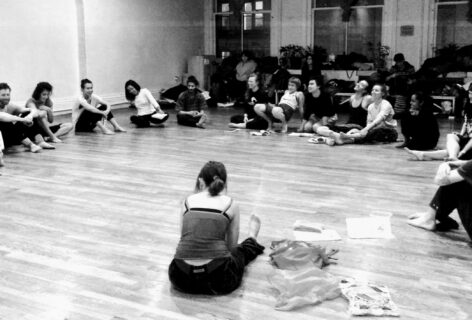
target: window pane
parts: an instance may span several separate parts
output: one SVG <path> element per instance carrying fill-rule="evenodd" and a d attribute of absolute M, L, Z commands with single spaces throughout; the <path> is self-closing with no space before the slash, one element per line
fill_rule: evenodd
<path fill-rule="evenodd" d="M 216 43 L 216 52 L 217 56 L 221 57 L 222 52 L 240 52 L 241 48 L 241 32 L 240 19 L 236 19 L 235 15 L 224 16 L 216 15 L 215 17 L 216 31 L 215 29 Z"/>
<path fill-rule="evenodd" d="M 314 45 L 320 46 L 326 49 L 328 54 L 334 53 L 335 54 L 342 54 L 344 51 L 345 24 L 342 20 L 342 11 L 339 9 L 335 9 L 331 10 L 325 10 L 315 11 L 314 22 Z"/>
<path fill-rule="evenodd" d="M 263 10 L 263 1 L 256 1 L 255 5 L 255 9 L 258 10 Z"/>
<path fill-rule="evenodd" d="M 228 12 L 230 11 L 229 4 L 230 3 L 224 3 L 222 4 L 221 5 L 221 12 Z"/>
<path fill-rule="evenodd" d="M 373 60 L 377 49 L 381 43 L 382 12 L 382 8 L 358 8 L 353 9 L 348 28 L 348 33 L 347 54 L 354 52 L 366 56 L 369 60 Z"/>
<path fill-rule="evenodd" d="M 257 28 L 263 27 L 264 23 L 264 18 L 263 14 L 255 14 L 255 21 L 254 26 Z"/>
<path fill-rule="evenodd" d="M 341 6 L 343 2 L 342 0 L 313 0 L 313 7 L 319 8 L 334 7 L 341 7 Z M 360 0 L 356 3 L 356 6 L 379 5 L 383 5 L 384 4 L 384 0 Z"/>
<path fill-rule="evenodd" d="M 244 30 L 251 30 L 252 28 L 252 15 L 250 14 L 244 14 L 243 21 Z"/>
<path fill-rule="evenodd" d="M 472 24 L 467 21 L 468 4 L 457 4 L 455 5 L 442 5 L 438 6 L 437 23 L 437 28 L 436 47 L 441 48 L 453 43 L 457 44 L 459 47 L 462 46 L 471 44 Z"/>
<path fill-rule="evenodd" d="M 262 25 L 254 29 L 248 30 L 244 30 L 243 35 L 243 48 L 246 50 L 251 50 L 257 57 L 266 56 L 270 55 L 270 21 L 271 17 L 270 13 L 250 14 L 255 21 L 255 23 L 259 23 Z"/>
<path fill-rule="evenodd" d="M 244 11 L 248 12 L 252 11 L 252 3 L 249 2 L 248 4 L 247 1 L 244 5 Z"/>

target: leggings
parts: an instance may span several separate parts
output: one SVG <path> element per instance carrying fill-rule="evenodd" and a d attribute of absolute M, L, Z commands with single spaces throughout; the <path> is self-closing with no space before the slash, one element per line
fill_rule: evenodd
<path fill-rule="evenodd" d="M 227 294 L 235 290 L 240 286 L 244 272 L 245 266 L 255 259 L 259 255 L 263 253 L 264 247 L 257 243 L 254 238 L 248 238 L 236 247 L 233 251 L 230 256 L 213 259 L 211 262 L 201 266 L 195 266 L 187 264 L 183 259 L 173 259 L 169 267 L 169 278 L 174 287 L 180 291 L 195 294 L 209 294 L 214 295 Z"/>
<path fill-rule="evenodd" d="M 189 114 L 177 114 L 177 121 L 179 125 L 194 127 L 196 127 L 197 123 L 201 120 L 202 116 L 193 116 Z"/>
<path fill-rule="evenodd" d="M 102 120 L 103 116 L 102 114 L 99 114 L 91 112 L 87 110 L 83 110 L 83 111 L 76 123 L 75 127 L 75 131 L 78 132 L 92 132 L 96 126 L 98 122 Z M 103 111 L 107 109 L 107 105 L 101 105 L 101 104 L 97 106 L 97 109 Z M 111 111 L 110 111 L 107 116 L 107 120 L 110 121 L 114 117 Z M 81 108 L 83 108 L 82 105 Z"/>
<path fill-rule="evenodd" d="M 141 128 L 150 127 L 151 123 L 154 124 L 159 124 L 163 123 L 168 119 L 169 115 L 167 114 L 165 115 L 163 119 L 157 119 L 152 117 L 152 115 L 156 114 L 158 112 L 156 112 L 146 115 L 134 115 L 130 117 L 130 121 L 134 124 L 139 128 Z"/>
<path fill-rule="evenodd" d="M 10 122 L 0 122 L 0 132 L 2 133 L 3 139 L 4 147 L 7 148 L 11 146 L 21 144 L 22 141 L 27 138 L 27 127 L 21 123 L 16 123 L 14 124 Z"/>

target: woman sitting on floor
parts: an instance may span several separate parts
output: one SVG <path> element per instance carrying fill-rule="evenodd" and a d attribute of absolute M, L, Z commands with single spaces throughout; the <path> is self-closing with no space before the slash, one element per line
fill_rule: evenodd
<path fill-rule="evenodd" d="M 282 133 L 286 133 L 288 130 L 288 121 L 290 120 L 296 109 L 299 109 L 300 115 L 303 118 L 304 93 L 298 91 L 301 86 L 301 81 L 295 77 L 289 78 L 288 89 L 281 98 L 277 106 L 269 103 L 265 104 L 256 104 L 254 108 L 255 112 L 268 122 L 267 131 L 272 131 L 273 121 L 276 120 L 280 120 L 282 124 Z"/>
<path fill-rule="evenodd" d="M 34 109 L 38 110 L 40 114 L 44 115 L 44 117 L 40 117 L 38 123 L 43 131 L 43 135 L 46 136 L 46 140 L 56 143 L 63 142 L 57 137 L 61 137 L 69 133 L 73 128 L 72 123 L 61 123 L 53 125 L 54 120 L 53 107 L 53 103 L 50 98 L 53 88 L 51 84 L 47 82 L 39 82 L 33 92 L 32 96 L 26 103 L 26 107 L 30 109 Z"/>
<path fill-rule="evenodd" d="M 258 116 L 254 110 L 254 106 L 258 103 L 268 103 L 268 98 L 264 91 L 260 87 L 260 75 L 255 73 L 254 73 L 249 76 L 247 83 L 248 88 L 245 95 L 244 106 L 244 115 L 236 115 L 231 117 L 231 122 L 229 125 L 230 128 L 253 129 L 253 130 L 266 129 L 267 127 L 267 122 L 262 118 Z"/>
<path fill-rule="evenodd" d="M 421 92 L 417 92 L 411 96 L 409 113 L 402 118 L 401 123 L 402 132 L 405 140 L 403 144 L 397 146 L 398 149 L 404 147 L 415 150 L 428 150 L 436 147 L 440 134 L 438 124 L 433 112 L 433 104 L 432 100 Z"/>
<path fill-rule="evenodd" d="M 80 84 L 82 93 L 79 96 L 75 101 L 72 110 L 72 121 L 76 132 L 93 132 L 97 126 L 103 134 L 111 135 L 115 133 L 108 129 L 105 124 L 104 119 L 108 120 L 114 128 L 115 132 L 126 132 L 117 122 L 114 118 L 109 105 L 107 105 L 105 101 L 95 94 L 93 92 L 93 83 L 88 79 L 82 79 Z"/>
<path fill-rule="evenodd" d="M 472 159 L 472 88 L 470 88 L 468 93 L 469 97 L 464 109 L 464 122 L 460 133 L 451 133 L 447 135 L 446 150 L 426 151 L 410 150 L 409 148 L 405 148 L 405 150 L 414 156 L 416 160 L 438 160 L 443 161 L 444 159 L 452 161 L 460 159 L 463 160 L 468 160 Z"/>
<path fill-rule="evenodd" d="M 198 88 L 199 83 L 197 79 L 193 76 L 189 76 L 187 80 L 187 90 L 180 94 L 176 104 L 177 117 L 177 121 L 179 125 L 202 128 L 203 130 L 205 127 L 205 125 L 208 120 L 208 117 L 204 111 L 207 107 L 206 103 L 205 98 L 201 92 Z"/>
<path fill-rule="evenodd" d="M 130 116 L 130 121 L 139 128 L 149 127 L 153 124 L 159 125 L 164 123 L 168 119 L 169 115 L 163 112 L 160 106 L 149 90 L 145 88 L 141 88 L 140 85 L 133 80 L 128 80 L 125 84 L 125 94 L 126 98 L 137 110 L 137 115 Z"/>
<path fill-rule="evenodd" d="M 371 93 L 373 101 L 368 108 L 366 126 L 362 129 L 352 129 L 345 134 L 343 133 L 332 133 L 332 138 L 334 138 L 336 144 L 360 143 L 367 142 L 393 142 L 397 140 L 398 134 L 396 130 L 396 120 L 393 119 L 394 113 L 393 107 L 388 101 L 384 99 L 387 93 L 385 85 L 381 84 L 375 84 Z"/>
<path fill-rule="evenodd" d="M 194 194 L 187 197 L 182 206 L 181 213 L 181 238 L 174 257 L 169 267 L 169 278 L 175 288 L 184 292 L 196 294 L 228 294 L 240 286 L 244 272 L 245 266 L 259 255 L 263 253 L 264 247 L 257 243 L 256 238 L 260 228 L 260 219 L 253 214 L 250 219 L 249 230 L 249 237 L 238 245 L 239 229 L 240 218 L 238 205 L 228 196 L 223 193 L 227 185 L 227 175 L 225 167 L 222 163 L 211 161 L 205 164 L 198 175 Z"/>
<path fill-rule="evenodd" d="M 436 175 L 435 182 L 440 186 L 430 204 L 429 210 L 425 213 L 414 214 L 409 217 L 408 224 L 428 230 L 446 231 L 452 229 L 458 229 L 458 223 L 449 216 L 456 208 L 463 225 L 469 236 L 472 240 L 472 160 L 466 161 L 459 160 L 441 164 Z"/>

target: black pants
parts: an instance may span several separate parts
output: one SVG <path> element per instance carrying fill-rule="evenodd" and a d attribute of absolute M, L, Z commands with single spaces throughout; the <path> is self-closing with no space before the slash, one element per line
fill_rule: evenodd
<path fill-rule="evenodd" d="M 469 236 L 472 240 L 472 186 L 466 180 L 461 182 L 439 187 L 430 204 L 431 207 L 436 210 L 436 219 L 441 222 L 451 214 L 454 209 L 457 209 L 459 215 L 463 225 Z"/>
<path fill-rule="evenodd" d="M 103 117 L 103 115 L 95 113 L 93 113 L 87 110 L 83 110 L 83 111 L 76 123 L 75 127 L 75 131 L 78 132 L 89 132 L 93 131 L 97 124 L 97 122 L 101 121 Z M 99 105 L 98 104 L 97 109 L 103 111 L 107 109 L 107 105 Z M 110 120 L 114 117 L 111 111 L 110 111 L 107 116 L 107 120 L 109 121 Z"/>
<path fill-rule="evenodd" d="M 439 130 L 421 123 L 413 117 L 409 115 L 405 115 L 401 120 L 401 127 L 402 133 L 405 137 L 406 147 L 413 150 L 430 150 L 435 148 L 439 139 Z"/>
<path fill-rule="evenodd" d="M 16 123 L 20 131 L 24 131 L 26 135 L 26 137 L 30 139 L 33 142 L 35 142 L 35 138 L 39 133 L 40 135 L 42 130 L 37 119 L 33 119 L 33 123 L 31 126 L 27 126 L 23 123 Z M 24 118 L 30 114 L 30 110 L 19 115 L 22 118 Z"/>
<path fill-rule="evenodd" d="M 167 113 L 163 119 L 156 119 L 151 116 L 157 112 L 154 112 L 154 113 L 146 115 L 138 116 L 139 115 L 134 115 L 130 117 L 130 121 L 134 124 L 139 128 L 141 128 L 150 127 L 151 123 L 155 124 L 159 124 L 163 123 L 168 119 L 169 115 Z"/>
<path fill-rule="evenodd" d="M 193 116 L 189 114 L 177 114 L 177 121 L 179 125 L 194 127 L 196 127 L 196 125 L 200 120 L 202 116 Z"/>
<path fill-rule="evenodd" d="M 2 134 L 4 144 L 5 148 L 12 147 L 10 146 L 21 144 L 22 141 L 27 138 L 27 127 L 21 123 L 16 123 L 14 124 L 10 122 L 0 122 L 0 131 Z"/>
<path fill-rule="evenodd" d="M 209 294 L 214 295 L 227 294 L 235 290 L 240 286 L 244 272 L 245 266 L 255 259 L 259 255 L 263 253 L 264 247 L 258 244 L 256 240 L 252 238 L 248 238 L 236 247 L 229 257 L 216 258 L 207 264 L 200 266 L 193 266 L 180 259 L 174 259 L 169 266 L 169 278 L 174 287 L 179 291 L 195 294 Z"/>
<path fill-rule="evenodd" d="M 250 121 L 246 122 L 246 129 L 260 130 L 264 130 L 267 129 L 268 125 L 267 121 L 266 121 L 262 118 L 258 116 L 256 116 Z M 243 123 L 244 121 L 244 115 L 236 115 L 231 117 L 230 122 L 233 123 Z"/>

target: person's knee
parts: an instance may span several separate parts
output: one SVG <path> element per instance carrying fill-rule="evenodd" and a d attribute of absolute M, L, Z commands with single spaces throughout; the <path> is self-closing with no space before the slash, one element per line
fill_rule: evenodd
<path fill-rule="evenodd" d="M 256 104 L 254 107 L 254 111 L 259 114 L 264 113 L 266 111 L 266 107 L 265 104 Z"/>
<path fill-rule="evenodd" d="M 458 142 L 459 141 L 459 137 L 456 134 L 452 133 L 448 133 L 446 137 L 448 141 Z"/>
<path fill-rule="evenodd" d="M 281 122 L 285 122 L 286 121 L 285 116 L 283 112 L 282 108 L 276 107 L 272 109 L 272 116 L 277 119 L 283 121 Z"/>
<path fill-rule="evenodd" d="M 304 126 L 303 130 L 306 132 L 311 132 L 312 130 L 313 125 L 312 124 L 311 122 L 307 122 Z"/>

